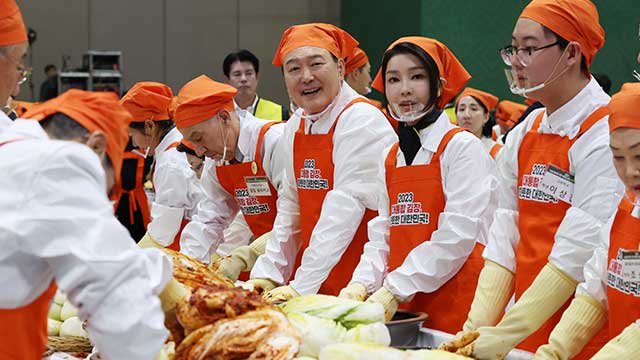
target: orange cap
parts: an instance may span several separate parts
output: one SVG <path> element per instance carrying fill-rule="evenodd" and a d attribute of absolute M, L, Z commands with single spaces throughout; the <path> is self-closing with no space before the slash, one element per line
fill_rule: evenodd
<path fill-rule="evenodd" d="M 173 96 L 172 90 L 167 85 L 156 82 L 137 82 L 119 102 L 133 115 L 133 122 L 143 122 L 147 120 L 160 121 L 170 119 L 168 108 Z"/>
<path fill-rule="evenodd" d="M 367 64 L 369 60 L 365 52 L 361 49 L 356 47 L 351 54 L 347 57 L 345 67 L 345 75 L 349 74 L 355 70 Z"/>
<path fill-rule="evenodd" d="M 25 118 L 34 119 L 40 121 L 58 112 L 63 113 L 80 124 L 90 132 L 101 131 L 106 135 L 107 141 L 106 152 L 112 163 L 116 178 L 116 184 L 119 184 L 124 151 L 128 141 L 128 126 L 132 119 L 131 115 L 124 107 L 119 104 L 117 94 L 110 92 L 92 92 L 75 89 L 70 89 L 59 96 L 46 102 L 36 105 L 24 115 Z"/>
<path fill-rule="evenodd" d="M 513 126 L 528 107 L 524 105 L 514 102 L 507 100 L 503 100 L 499 102 L 495 111 L 496 123 L 506 126 Z"/>
<path fill-rule="evenodd" d="M 7 46 L 27 42 L 28 40 L 24 22 L 20 11 L 15 1 L 16 0 L 2 0 L 0 3 L 0 46 Z"/>
<path fill-rule="evenodd" d="M 535 21 L 551 30 L 566 40 L 571 41 L 578 42 L 581 46 L 583 54 L 586 60 L 587 68 L 587 75 L 589 76 L 588 68 L 591 64 L 594 57 L 598 50 L 604 45 L 605 33 L 600 25 L 598 11 L 594 4 L 589 0 L 532 0 L 525 8 L 519 18 L 527 18 Z"/>
<path fill-rule="evenodd" d="M 171 101 L 168 108 L 169 117 L 172 119 L 174 119 L 175 109 L 176 109 L 178 97 L 176 96 L 174 96 L 171 100 Z"/>
<path fill-rule="evenodd" d="M 498 103 L 499 99 L 495 96 L 489 93 L 469 87 L 466 87 L 463 91 L 457 98 L 455 104 L 456 109 L 459 102 L 463 97 L 467 96 L 471 96 L 475 98 L 482 103 L 485 108 L 490 112 Z"/>
<path fill-rule="evenodd" d="M 625 83 L 619 92 L 613 95 L 608 105 L 609 112 L 610 112 L 608 121 L 610 133 L 619 128 L 629 128 L 640 129 L 640 83 Z"/>
<path fill-rule="evenodd" d="M 230 112 L 234 111 L 233 97 L 236 95 L 237 91 L 234 87 L 226 84 L 217 82 L 204 75 L 202 75 L 186 83 L 179 91 L 175 105 L 174 116 L 174 120 L 178 128 L 183 128 L 191 126 L 209 119 L 218 113 L 219 110 L 224 109 Z"/>
<path fill-rule="evenodd" d="M 313 46 L 325 49 L 339 59 L 345 59 L 352 53 L 354 48 L 358 46 L 358 41 L 353 38 L 349 33 L 331 24 L 317 23 L 311 23 L 309 24 L 295 25 L 290 27 L 283 33 L 272 63 L 278 67 L 282 66 L 286 55 L 291 51 L 297 48 L 305 46 Z"/>
<path fill-rule="evenodd" d="M 441 78 L 446 80 L 443 84 L 439 105 L 437 106 L 442 107 L 448 103 L 465 85 L 472 77 L 450 50 L 442 43 L 434 39 L 423 37 L 412 36 L 398 39 L 389 46 L 386 51 L 388 51 L 398 44 L 408 42 L 420 47 L 433 58 L 438 68 Z M 384 81 L 380 68 L 372 83 L 372 87 L 384 94 Z"/>

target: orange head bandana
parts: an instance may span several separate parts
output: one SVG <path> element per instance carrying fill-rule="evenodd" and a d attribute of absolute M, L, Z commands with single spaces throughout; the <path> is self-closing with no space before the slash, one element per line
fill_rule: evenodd
<path fill-rule="evenodd" d="M 411 36 L 413 37 L 404 37 L 397 40 L 390 45 L 386 51 L 390 50 L 398 44 L 403 43 L 411 43 L 421 48 L 432 57 L 436 64 L 440 73 L 440 77 L 444 79 L 443 86 L 438 106 L 442 108 L 460 91 L 471 78 L 471 76 L 450 50 L 442 43 L 434 39 L 423 37 Z M 372 87 L 384 94 L 384 79 L 380 69 L 376 75 L 372 83 Z"/>
<path fill-rule="evenodd" d="M 610 112 L 608 121 L 610 133 L 620 128 L 629 128 L 640 129 L 640 83 L 625 83 L 619 92 L 613 95 L 608 106 Z"/>
<path fill-rule="evenodd" d="M 311 24 L 296 25 L 289 27 L 283 34 L 273 60 L 272 64 L 279 67 L 283 65 L 286 55 L 294 49 L 306 46 L 313 46 L 325 49 L 339 59 L 344 59 L 351 55 L 354 48 L 358 46 L 358 41 L 353 38 L 349 33 L 331 24 L 317 23 L 309 23 Z"/>
<path fill-rule="evenodd" d="M 21 13 L 15 1 L 16 0 L 2 0 L 0 3 L 0 46 L 13 45 L 29 41 L 28 39 L 25 27 Z"/>
<path fill-rule="evenodd" d="M 466 87 L 463 91 L 458 97 L 456 101 L 455 106 L 457 108 L 459 102 L 463 97 L 467 96 L 471 96 L 480 101 L 489 113 L 498 103 L 499 99 L 495 96 L 489 93 L 482 91 L 470 87 Z"/>
<path fill-rule="evenodd" d="M 195 148 L 194 144 L 183 138 L 183 139 L 179 142 L 187 148 L 194 152 L 195 152 Z"/>
<path fill-rule="evenodd" d="M 501 125 L 510 127 L 514 125 L 527 108 L 527 106 L 507 100 L 504 100 L 499 102 L 495 111 L 496 122 Z"/>
<path fill-rule="evenodd" d="M 350 73 L 359 68 L 367 64 L 369 60 L 366 54 L 363 50 L 359 48 L 355 48 L 351 55 L 347 56 L 345 67 L 345 75 Z"/>
<path fill-rule="evenodd" d="M 525 8 L 519 18 L 528 18 L 548 28 L 566 40 L 577 42 L 581 45 L 582 51 L 587 63 L 587 69 L 591 64 L 593 59 L 598 50 L 603 46 L 605 38 L 605 33 L 600 25 L 597 7 L 589 0 L 532 0 Z"/>
<path fill-rule="evenodd" d="M 119 102 L 133 115 L 133 122 L 143 122 L 147 120 L 161 121 L 171 119 L 168 111 L 173 95 L 171 89 L 165 84 L 154 82 L 139 82 L 134 85 Z"/>
<path fill-rule="evenodd" d="M 218 113 L 219 110 L 224 109 L 230 112 L 234 111 L 233 97 L 238 93 L 235 88 L 229 85 L 217 82 L 204 75 L 202 75 L 186 83 L 178 93 L 173 116 L 177 127 L 184 128 L 194 125 L 209 119 Z"/>
<path fill-rule="evenodd" d="M 119 104 L 117 94 L 109 92 L 92 92 L 75 89 L 70 89 L 54 99 L 36 105 L 24 115 L 25 118 L 34 119 L 40 121 L 58 112 L 66 115 L 80 124 L 90 132 L 99 131 L 103 132 L 107 138 L 106 152 L 112 163 L 116 179 L 116 184 L 120 184 L 120 177 L 125 148 L 129 139 L 128 132 L 128 126 L 132 119 L 131 115 L 124 107 Z"/>

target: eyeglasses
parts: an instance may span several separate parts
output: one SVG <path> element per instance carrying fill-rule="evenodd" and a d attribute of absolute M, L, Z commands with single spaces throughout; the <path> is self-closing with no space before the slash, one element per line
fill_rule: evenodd
<path fill-rule="evenodd" d="M 534 52 L 542 50 L 558 45 L 561 42 L 557 41 L 545 46 L 534 48 L 536 47 L 517 48 L 511 45 L 505 47 L 499 50 L 499 52 L 504 63 L 510 67 L 513 63 L 511 58 L 515 56 L 522 67 L 526 67 L 532 64 L 532 56 Z"/>
<path fill-rule="evenodd" d="M 32 73 L 32 68 L 24 65 L 19 62 L 14 60 L 8 56 L 3 56 L 7 59 L 13 64 L 16 66 L 16 69 L 21 77 L 19 81 L 18 80 L 18 85 L 20 85 L 27 81 L 27 80 Z"/>

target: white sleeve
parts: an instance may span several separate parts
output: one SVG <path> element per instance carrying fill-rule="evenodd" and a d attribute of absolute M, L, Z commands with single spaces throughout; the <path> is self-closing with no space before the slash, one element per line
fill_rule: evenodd
<path fill-rule="evenodd" d="M 164 317 L 157 294 L 163 289 L 171 275 L 171 261 L 159 251 L 155 249 L 142 250 L 137 247 L 126 230 L 113 215 L 113 209 L 105 193 L 104 174 L 98 159 L 85 145 L 63 146 L 43 160 L 25 201 L 24 207 L 30 211 L 17 220 L 22 223 L 14 228 L 21 229 L 21 249 L 47 261 L 58 285 L 68 296 L 69 301 L 78 308 L 80 319 L 87 320 L 90 338 L 106 359 L 151 359 L 159 351 L 168 335 L 164 325 Z"/>
<path fill-rule="evenodd" d="M 204 193 L 204 197 L 200 202 L 196 213 L 183 230 L 180 242 L 181 252 L 206 263 L 210 263 L 210 256 L 217 248 L 223 240 L 223 232 L 233 220 L 239 210 L 239 207 L 233 196 L 226 191 L 219 183 L 216 172 L 216 163 L 210 159 L 206 159 L 201 180 L 201 187 Z"/>
<path fill-rule="evenodd" d="M 278 284 L 285 284 L 291 276 L 296 258 L 301 245 L 299 220 L 300 214 L 293 164 L 293 142 L 295 132 L 299 124 L 300 118 L 296 117 L 288 121 L 279 144 L 272 156 L 272 164 L 278 161 L 282 166 L 280 183 L 278 187 L 277 212 L 271 234 L 267 241 L 265 253 L 258 258 L 251 272 L 250 278 L 267 278 Z"/>
<path fill-rule="evenodd" d="M 383 285 L 400 299 L 406 300 L 418 292 L 429 293 L 436 291 L 460 270 L 478 242 L 482 244 L 486 243 L 488 228 L 497 205 L 497 180 L 494 163 L 480 141 L 471 134 L 461 133 L 453 138 L 441 156 L 442 178 L 446 205 L 438 220 L 438 226 L 429 239 L 427 239 L 409 253 L 401 266 L 389 273 Z"/>
<path fill-rule="evenodd" d="M 615 215 L 599 230 L 599 245 L 595 248 L 592 256 L 586 263 L 583 271 L 584 277 L 584 281 L 577 286 L 576 295 L 586 295 L 598 301 L 607 309 L 608 308 L 607 289 L 607 273 L 608 265 L 607 263 L 611 229 Z"/>
<path fill-rule="evenodd" d="M 378 174 L 376 178 L 377 188 L 375 192 L 378 196 L 378 215 L 367 223 L 368 231 L 368 241 L 364 247 L 363 253 L 353 275 L 350 283 L 361 283 L 366 287 L 368 293 L 372 293 L 379 289 L 382 285 L 383 281 L 387 274 L 389 250 L 389 229 L 390 225 L 389 218 L 389 203 L 388 194 L 386 186 L 385 166 L 384 162 L 390 149 L 386 148 L 380 158 L 378 169 Z"/>
<path fill-rule="evenodd" d="M 583 281 L 583 271 L 584 265 L 591 256 L 598 243 L 598 234 L 603 224 L 614 214 L 624 189 L 615 170 L 609 145 L 609 134 L 603 127 L 607 128 L 607 122 L 603 119 L 576 141 L 570 151 L 570 156 L 574 170 L 575 182 L 572 206 L 566 213 L 555 235 L 555 240 L 548 261 L 578 281 Z"/>
<path fill-rule="evenodd" d="M 300 294 L 316 293 L 333 268 L 337 264 L 351 242 L 364 214 L 366 208 L 377 210 L 376 181 L 379 157 L 382 151 L 396 140 L 396 135 L 382 113 L 369 104 L 356 104 L 344 111 L 340 122 L 336 125 L 333 148 L 334 178 L 333 188 L 326 194 L 318 221 L 315 226 L 308 246 L 304 252 L 300 266 L 290 284 Z"/>
<path fill-rule="evenodd" d="M 217 247 L 216 253 L 221 256 L 229 255 L 231 251 L 241 246 L 248 245 L 252 241 L 254 236 L 244 218 L 243 213 L 238 212 L 232 223 L 223 231 L 224 238 L 223 242 Z"/>
<path fill-rule="evenodd" d="M 533 112 L 521 123 L 511 130 L 505 144 L 496 160 L 499 181 L 498 190 L 498 207 L 494 213 L 485 250 L 482 256 L 487 260 L 492 261 L 515 273 L 516 269 L 515 252 L 518 246 L 520 238 L 518 223 L 519 214 L 518 209 L 518 160 L 519 148 L 526 133 L 531 126 L 533 121 L 541 109 Z"/>

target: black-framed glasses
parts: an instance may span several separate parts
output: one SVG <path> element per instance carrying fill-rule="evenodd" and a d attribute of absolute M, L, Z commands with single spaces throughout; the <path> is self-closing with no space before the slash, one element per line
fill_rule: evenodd
<path fill-rule="evenodd" d="M 541 47 L 533 47 L 517 48 L 511 45 L 505 47 L 500 49 L 499 52 L 504 63 L 509 66 L 513 65 L 512 58 L 515 56 L 522 67 L 526 67 L 532 64 L 532 58 L 533 53 L 542 50 L 555 46 L 560 44 L 560 40 L 555 42 Z"/>

